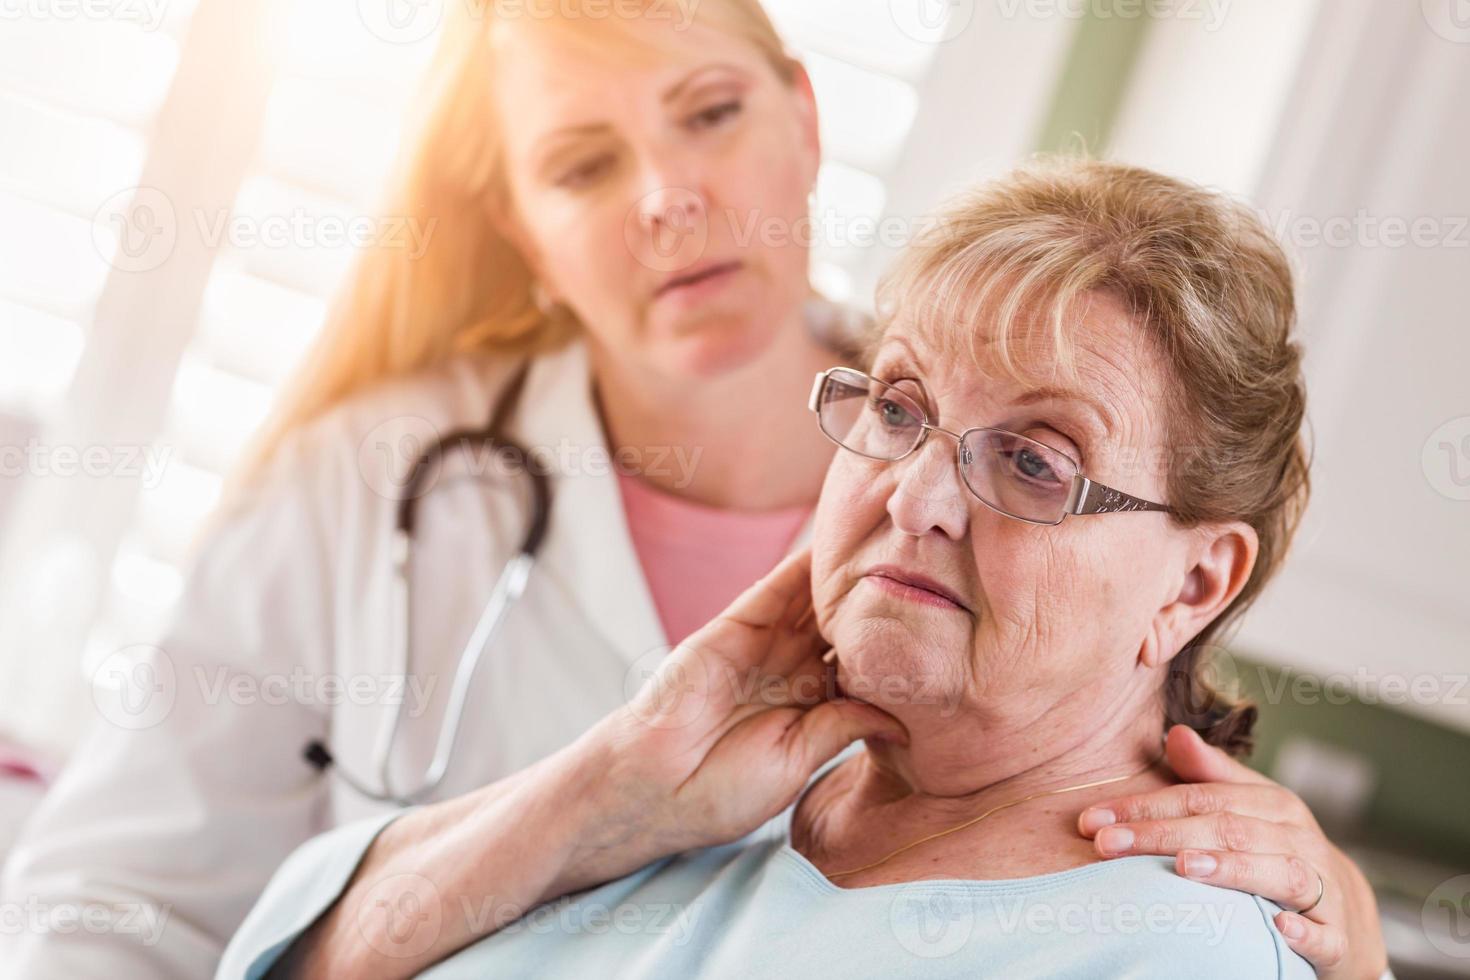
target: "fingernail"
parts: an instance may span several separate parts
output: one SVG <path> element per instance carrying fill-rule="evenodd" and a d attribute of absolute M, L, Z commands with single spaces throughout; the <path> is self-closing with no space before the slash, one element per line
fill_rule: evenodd
<path fill-rule="evenodd" d="M 1295 940 L 1300 939 L 1305 935 L 1305 930 L 1304 925 L 1298 917 L 1293 915 L 1283 916 L 1283 919 L 1279 926 L 1281 932 L 1286 938 Z"/>
<path fill-rule="evenodd" d="M 1096 840 L 1101 849 L 1106 852 L 1118 853 L 1126 851 L 1132 847 L 1135 837 L 1133 831 L 1122 827 L 1107 827 L 1098 832 Z"/>
<path fill-rule="evenodd" d="M 1081 819 L 1081 828 L 1083 833 L 1095 833 L 1102 828 L 1117 823 L 1117 815 L 1112 811 L 1105 808 L 1089 808 L 1083 812 Z"/>
<path fill-rule="evenodd" d="M 1216 871 L 1218 864 L 1216 857 L 1206 853 L 1193 853 L 1185 856 L 1183 862 L 1185 875 L 1192 878 L 1201 878 L 1210 876 Z"/>

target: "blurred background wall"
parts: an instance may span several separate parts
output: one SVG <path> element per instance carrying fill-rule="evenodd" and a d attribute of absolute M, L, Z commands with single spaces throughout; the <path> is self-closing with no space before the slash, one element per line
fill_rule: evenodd
<path fill-rule="evenodd" d="M 1337 838 L 1349 842 L 1378 885 L 1399 976 L 1470 975 L 1470 773 L 1470 170 L 1470 2 L 1456 0 L 767 0 L 767 6 L 814 76 L 827 151 L 815 213 L 815 286 L 859 307 L 909 231 L 946 195 L 1039 149 L 1085 147 L 1249 196 L 1299 264 L 1315 446 L 1314 499 L 1289 567 L 1215 663 L 1219 678 L 1253 692 L 1264 708 L 1258 765 L 1305 795 Z M 0 0 L 0 697 L 0 735 L 61 761 L 91 710 L 88 681 L 107 657 L 156 635 L 178 595 L 190 538 L 217 497 L 222 476 L 316 328 L 358 241 L 398 233 L 373 207 L 444 10 L 438 0 Z"/>

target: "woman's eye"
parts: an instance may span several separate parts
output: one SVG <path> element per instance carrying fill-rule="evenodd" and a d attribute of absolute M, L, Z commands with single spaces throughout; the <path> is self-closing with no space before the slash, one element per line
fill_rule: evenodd
<path fill-rule="evenodd" d="M 610 167 L 613 158 L 608 154 L 602 154 L 580 162 L 562 174 L 556 181 L 558 186 L 574 189 L 585 186 L 593 181 Z"/>
<path fill-rule="evenodd" d="M 1058 476 L 1045 458 L 1035 451 L 1028 448 L 1022 448 L 1011 455 L 1013 464 L 1018 472 L 1030 479 L 1047 482 L 1056 482 Z"/>
<path fill-rule="evenodd" d="M 712 128 L 740 113 L 743 108 L 742 103 L 738 100 L 732 100 L 727 102 L 716 104 L 695 114 L 688 120 L 688 124 L 691 128 L 699 130 Z"/>
<path fill-rule="evenodd" d="M 905 426 L 911 423 L 913 419 L 913 415 L 900 404 L 890 399 L 880 399 L 877 403 L 878 412 L 884 424 L 895 427 Z"/>

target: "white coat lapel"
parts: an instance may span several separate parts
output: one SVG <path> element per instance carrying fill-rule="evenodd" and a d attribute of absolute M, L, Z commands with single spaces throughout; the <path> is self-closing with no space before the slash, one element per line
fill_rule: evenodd
<path fill-rule="evenodd" d="M 593 624 L 629 664 L 668 644 L 631 538 L 604 433 L 592 400 L 590 368 L 584 342 L 576 341 L 561 350 L 537 358 L 529 373 L 513 427 L 530 451 L 552 461 L 552 502 L 549 530 L 532 582 L 539 576 L 551 577 L 583 608 Z"/>

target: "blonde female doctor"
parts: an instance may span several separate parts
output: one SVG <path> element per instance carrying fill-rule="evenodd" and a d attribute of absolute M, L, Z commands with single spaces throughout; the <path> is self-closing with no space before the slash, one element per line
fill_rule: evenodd
<path fill-rule="evenodd" d="M 754 0 L 706 0 L 698 5 L 643 4 L 641 16 L 578 16 L 569 1 L 558 16 L 512 16 L 496 4 L 455 4 L 427 87 L 429 109 L 400 169 L 390 209 L 435 223 L 424 255 L 386 248 L 368 253 L 211 527 L 172 625 L 152 656 L 147 704 L 102 706 L 95 728 L 30 823 L 5 872 L 6 899 L 107 910 L 106 927 L 9 933 L 1 960 L 25 977 L 205 977 L 282 858 L 314 833 L 395 805 L 372 796 L 449 799 L 510 774 L 564 746 L 619 704 L 667 651 L 800 544 L 833 449 L 803 417 L 812 376 L 845 357 L 841 314 L 811 295 L 803 236 L 741 236 L 751 219 L 795 229 L 807 214 L 820 158 L 811 85 Z M 1330 976 L 1376 976 L 1384 962 L 1371 891 L 1295 798 L 1195 739 L 1171 739 L 1171 766 L 1196 786 L 1113 803 L 1134 844 L 1102 855 L 1209 849 L 1223 858 L 1213 881 L 1289 902 L 1301 861 L 1320 871 L 1323 895 L 1288 942 Z M 503 402 L 502 433 L 525 448 L 550 489 L 549 525 L 522 595 L 509 606 L 472 681 L 449 765 L 425 794 L 463 650 L 473 646 L 483 607 L 527 530 L 531 483 L 503 452 L 450 452 L 410 485 L 413 460 L 444 435 L 481 429 Z M 393 535 L 402 498 L 414 501 L 411 548 Z"/>

